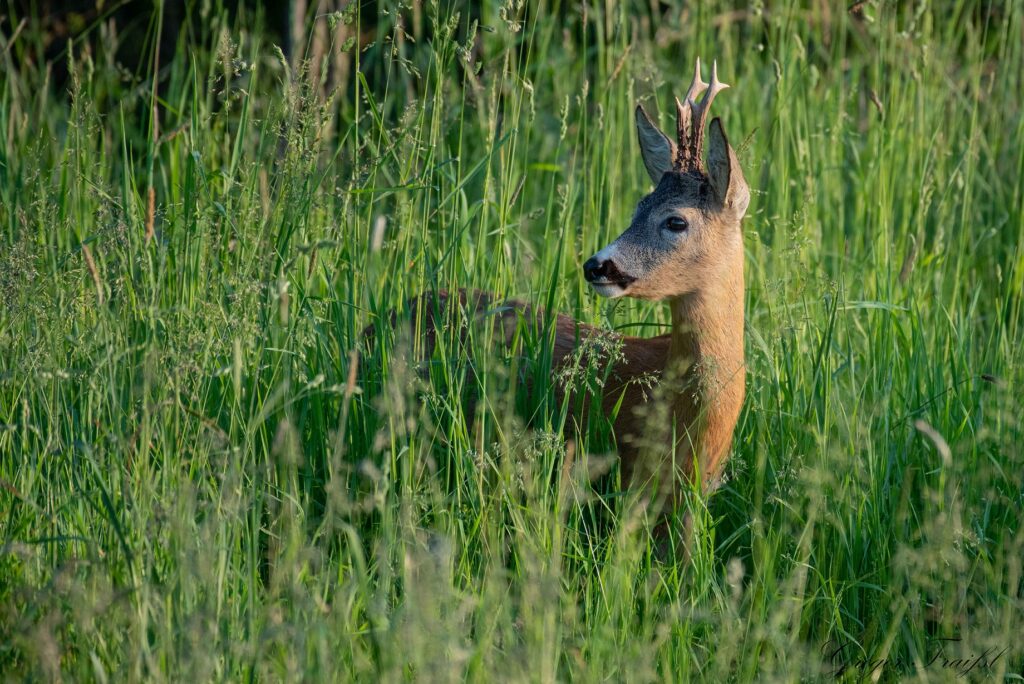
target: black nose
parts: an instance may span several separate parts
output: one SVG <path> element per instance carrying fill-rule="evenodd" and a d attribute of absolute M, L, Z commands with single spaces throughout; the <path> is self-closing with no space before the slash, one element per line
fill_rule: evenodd
<path fill-rule="evenodd" d="M 589 282 L 592 282 L 597 279 L 606 277 L 606 265 L 610 262 L 606 261 L 601 261 L 594 257 L 592 257 L 586 261 L 583 267 L 584 275 L 585 279 Z"/>
<path fill-rule="evenodd" d="M 583 267 L 585 279 L 589 282 L 593 282 L 597 280 L 615 282 L 631 280 L 624 275 L 612 260 L 598 260 L 595 256 L 586 261 Z"/>

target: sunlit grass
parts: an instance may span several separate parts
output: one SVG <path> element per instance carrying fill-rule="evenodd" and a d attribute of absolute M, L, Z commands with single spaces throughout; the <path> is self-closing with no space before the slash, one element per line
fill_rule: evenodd
<path fill-rule="evenodd" d="M 1024 272 L 1024 16 L 1019 5 L 865 3 L 858 9 L 784 3 L 747 11 L 716 2 L 673 7 L 644 4 L 458 8 L 428 4 L 367 16 L 354 10 L 315 21 L 343 28 L 329 45 L 335 70 L 285 60 L 254 16 L 199 9 L 173 60 L 160 64 L 157 139 L 153 135 L 152 72 L 128 73 L 114 63 L 118 31 L 97 26 L 94 40 L 69 45 L 66 88 L 29 57 L 43 38 L 31 23 L 0 46 L 0 669 L 8 679 L 145 680 L 788 680 L 846 677 L 953 679 L 955 659 L 1008 650 L 970 675 L 1019 680 L 1024 666 L 1021 561 L 1024 555 L 1020 385 Z M 732 86 L 716 102 L 753 192 L 747 220 L 747 395 L 723 489 L 693 506 L 698 535 L 689 561 L 659 551 L 650 521 L 621 486 L 606 423 L 578 436 L 552 389 L 545 330 L 523 325 L 512 348 L 495 345 L 491 326 L 463 326 L 463 313 L 451 310 L 432 357 L 423 361 L 422 319 L 406 324 L 409 298 L 439 289 L 479 288 L 631 334 L 658 335 L 668 315 L 658 305 L 594 299 L 584 286 L 581 262 L 623 230 L 648 184 L 637 151 L 631 113 L 638 99 L 665 124 L 699 54 Z M 146 238 L 149 187 L 155 194 L 153 238 Z M 595 387 L 593 370 L 571 379 Z"/>

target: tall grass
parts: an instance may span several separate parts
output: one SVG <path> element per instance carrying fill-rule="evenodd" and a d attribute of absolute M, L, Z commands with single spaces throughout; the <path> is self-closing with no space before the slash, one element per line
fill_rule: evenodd
<path fill-rule="evenodd" d="M 0 661 L 4 679 L 135 680 L 654 680 L 953 679 L 984 652 L 968 678 L 1021 679 L 1024 434 L 1020 394 L 1024 267 L 1024 13 L 1019 3 L 772 3 L 739 10 L 727 2 L 461 5 L 434 2 L 326 15 L 348 73 L 283 57 L 252 13 L 229 14 L 215 3 L 193 6 L 174 59 L 133 73 L 115 63 L 119 29 L 103 22 L 66 49 L 66 88 L 36 59 L 45 38 L 32 21 L 0 44 Z M 658 552 L 649 521 L 622 490 L 606 423 L 566 442 L 568 408 L 555 400 L 544 331 L 522 329 L 513 348 L 495 345 L 485 325 L 462 340 L 456 311 L 424 361 L 419 320 L 391 327 L 389 311 L 404 319 L 409 297 L 436 289 L 479 288 L 633 334 L 656 335 L 667 319 L 659 305 L 594 299 L 580 278 L 581 262 L 620 233 L 648 185 L 635 144 L 631 112 L 638 99 L 670 127 L 671 97 L 684 89 L 695 56 L 716 60 L 729 89 L 717 103 L 753 191 L 746 243 L 748 391 L 723 489 L 697 506 L 697 539 L 689 561 Z M 563 380 L 599 388 L 600 372 L 585 366 Z M 156 13 L 145 36 L 151 51 L 161 26 Z M 154 192 L 153 238 L 147 239 L 150 186 Z M 378 327 L 373 346 L 360 336 L 366 325 Z"/>

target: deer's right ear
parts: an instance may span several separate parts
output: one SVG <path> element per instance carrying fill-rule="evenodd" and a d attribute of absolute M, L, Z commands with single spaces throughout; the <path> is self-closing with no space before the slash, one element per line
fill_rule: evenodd
<path fill-rule="evenodd" d="M 671 141 L 656 125 L 647 114 L 642 106 L 638 104 L 635 111 L 636 124 L 641 152 L 645 167 L 651 179 L 655 185 L 659 183 L 664 173 L 672 170 L 672 161 L 675 156 L 675 146 Z"/>
<path fill-rule="evenodd" d="M 750 201 L 750 193 L 735 152 L 729 144 L 720 120 L 717 116 L 711 123 L 710 130 L 707 160 L 708 175 L 716 197 L 722 206 L 732 209 L 740 219 L 745 213 Z"/>

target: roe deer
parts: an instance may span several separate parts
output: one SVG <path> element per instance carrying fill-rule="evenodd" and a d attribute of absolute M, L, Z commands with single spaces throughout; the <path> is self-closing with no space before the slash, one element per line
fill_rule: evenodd
<path fill-rule="evenodd" d="M 584 277 L 597 294 L 611 298 L 625 296 L 667 302 L 671 313 L 671 333 L 651 338 L 617 335 L 559 314 L 554 321 L 553 366 L 563 367 L 583 342 L 596 336 L 612 336 L 620 346 L 620 354 L 605 356 L 610 367 L 601 405 L 608 416 L 620 405 L 613 427 L 621 460 L 623 481 L 656 480 L 660 496 L 677 500 L 683 486 L 698 484 L 706 491 L 718 484 L 744 397 L 744 253 L 740 222 L 749 204 L 749 191 L 738 162 L 717 117 L 711 122 L 706 166 L 702 159 L 705 122 L 713 98 L 728 85 L 720 83 L 713 63 L 710 85 L 701 79 L 699 58 L 684 102 L 677 101 L 677 143 L 670 141 L 638 104 L 635 115 L 642 160 L 656 188 L 639 202 L 629 228 L 584 264 Z M 455 297 L 443 291 L 414 300 L 413 307 L 423 318 L 428 349 L 432 348 L 440 313 L 455 303 L 471 312 L 496 311 L 509 343 L 518 317 L 539 318 L 537 310 L 518 300 L 506 301 L 496 310 L 491 294 L 462 291 Z"/>

